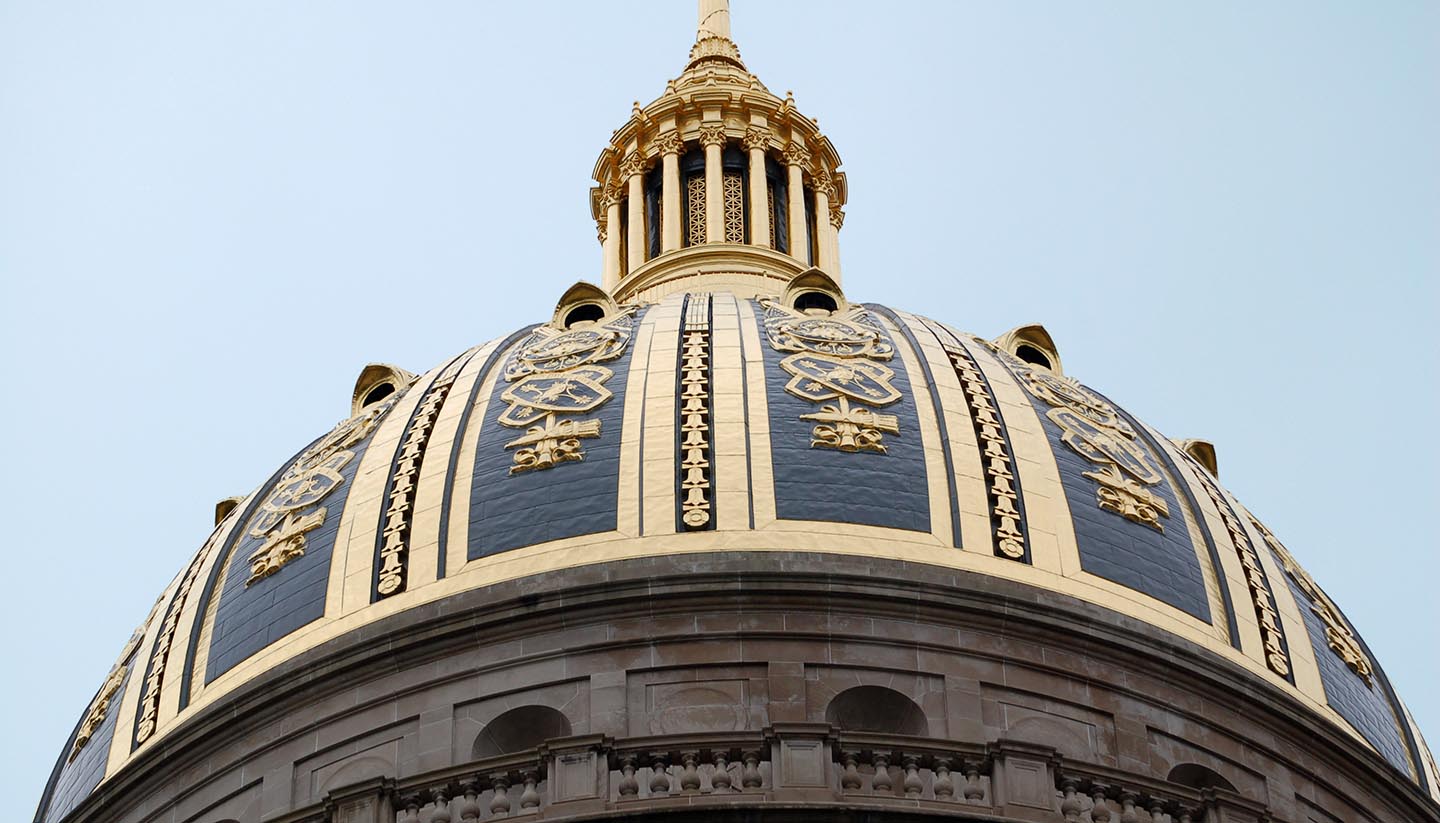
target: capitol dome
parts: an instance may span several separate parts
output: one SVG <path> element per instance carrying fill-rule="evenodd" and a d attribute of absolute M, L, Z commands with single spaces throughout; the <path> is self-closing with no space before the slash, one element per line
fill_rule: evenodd
<path fill-rule="evenodd" d="M 1212 445 L 1163 435 L 1064 368 L 1059 343 L 1039 324 L 985 339 L 916 313 L 846 297 L 838 245 L 848 191 L 836 148 L 790 98 L 773 94 L 744 67 L 723 0 L 701 0 L 698 36 L 682 73 L 616 131 L 596 162 L 591 201 L 602 253 L 596 284 L 579 282 L 558 297 L 554 314 L 469 349 L 419 375 L 378 363 L 360 372 L 348 417 L 304 447 L 245 498 L 221 501 L 215 527 L 138 628 L 61 751 L 35 821 L 431 823 L 499 818 L 596 819 L 616 816 L 794 820 L 1255 821 L 1440 820 L 1440 772 L 1384 671 L 1341 612 L 1278 537 L 1220 484 Z"/>

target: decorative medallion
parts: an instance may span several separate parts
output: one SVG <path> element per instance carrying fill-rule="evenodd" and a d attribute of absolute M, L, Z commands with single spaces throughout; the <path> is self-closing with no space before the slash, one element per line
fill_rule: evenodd
<path fill-rule="evenodd" d="M 614 376 L 612 370 L 596 364 L 620 358 L 631 341 L 635 319 L 633 306 L 598 326 L 569 330 L 541 327 L 526 338 L 504 369 L 504 379 L 512 384 L 500 394 L 507 407 L 497 420 L 503 426 L 525 430 L 523 435 L 505 444 L 504 448 L 515 452 L 509 474 L 552 468 L 562 463 L 584 460 L 582 441 L 601 436 L 601 420 L 577 418 L 602 406 L 614 396 L 605 384 Z"/>
<path fill-rule="evenodd" d="M 1196 474 L 1218 512 L 1245 571 L 1244 576 L 1260 629 L 1268 667 L 1281 677 L 1289 677 L 1292 670 L 1287 646 L 1270 587 L 1253 544 L 1231 505 L 1225 499 L 1218 486 L 1198 463 L 1191 459 L 1197 469 Z"/>
<path fill-rule="evenodd" d="M 1310 602 L 1311 610 L 1321 619 L 1325 626 L 1327 645 L 1367 687 L 1373 687 L 1373 667 L 1368 656 L 1336 606 L 1303 567 L 1299 565 L 1288 551 L 1263 524 L 1251 516 L 1250 520 L 1279 560 L 1286 573 L 1298 586 Z"/>
<path fill-rule="evenodd" d="M 709 295 L 692 295 L 688 298 L 681 351 L 679 429 L 681 434 L 680 491 L 680 521 L 687 530 L 699 530 L 712 527 L 712 463 L 710 389 L 711 332 Z"/>
<path fill-rule="evenodd" d="M 893 358 L 894 348 L 871 313 L 858 306 L 827 316 L 808 316 L 791 310 L 775 299 L 762 299 L 767 340 L 775 351 L 794 352 L 779 363 L 782 369 L 792 376 L 785 388 L 793 396 L 822 405 L 817 412 L 799 417 L 817 424 L 812 431 L 811 448 L 833 448 L 841 451 L 886 453 L 883 435 L 900 433 L 898 417 L 873 410 L 902 400 L 902 394 L 891 382 L 896 373 L 882 362 Z"/>
<path fill-rule="evenodd" d="M 1098 483 L 1097 502 L 1100 508 L 1163 532 L 1162 518 L 1170 517 L 1168 503 L 1148 487 L 1160 484 L 1163 478 L 1154 457 L 1129 424 L 1112 405 L 1074 380 L 1028 364 L 987 343 L 988 348 L 1007 363 L 1029 393 L 1052 407 L 1045 416 L 1062 430 L 1062 441 L 1071 449 L 1098 467 L 1096 471 L 1084 472 L 1084 476 Z"/>
<path fill-rule="evenodd" d="M 970 412 L 970 418 L 981 450 L 982 466 L 985 473 L 995 555 L 1022 562 L 1026 555 L 1026 544 L 1011 447 L 997 404 L 987 382 L 971 355 L 960 346 L 941 343 L 961 384 Z"/>
<path fill-rule="evenodd" d="M 390 482 L 383 528 L 378 538 L 380 543 L 375 595 L 379 599 L 405 590 L 408 554 L 419 474 L 427 445 L 440 411 L 460 371 L 473 355 L 473 349 L 469 355 L 456 358 L 439 374 L 423 396 L 401 440 L 401 447 Z"/>
<path fill-rule="evenodd" d="M 288 563 L 304 554 L 307 534 L 324 525 L 328 515 L 327 507 L 317 505 L 346 482 L 341 470 L 356 456 L 351 448 L 364 440 L 399 399 L 398 393 L 343 422 L 303 453 L 285 472 L 251 519 L 247 531 L 250 536 L 263 539 L 263 544 L 248 557 L 252 572 L 245 583 L 247 587 L 277 572 Z"/>

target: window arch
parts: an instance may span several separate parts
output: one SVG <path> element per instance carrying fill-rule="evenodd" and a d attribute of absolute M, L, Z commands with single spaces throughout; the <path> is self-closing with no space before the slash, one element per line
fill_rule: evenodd
<path fill-rule="evenodd" d="M 850 731 L 888 733 L 910 736 L 929 736 L 929 725 L 923 711 L 913 700 L 890 688 L 871 685 L 864 685 L 850 688 L 836 695 L 826 708 L 826 721 L 841 729 Z"/>
<path fill-rule="evenodd" d="M 1214 788 L 1221 788 L 1231 791 L 1237 791 L 1236 787 L 1227 779 L 1212 769 L 1198 764 L 1190 763 L 1183 763 L 1172 768 L 1167 777 L 1167 781 L 1195 789 Z"/>
<path fill-rule="evenodd" d="M 564 714 L 550 707 L 535 705 L 529 705 L 508 710 L 490 721 L 477 736 L 472 746 L 472 758 L 477 759 L 530 750 L 550 739 L 570 736 L 571 724 Z"/>

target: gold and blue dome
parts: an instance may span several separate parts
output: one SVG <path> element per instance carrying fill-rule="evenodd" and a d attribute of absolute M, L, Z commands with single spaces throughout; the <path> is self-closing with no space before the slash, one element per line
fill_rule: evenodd
<path fill-rule="evenodd" d="M 600 156 L 591 200 L 602 242 L 601 285 L 577 284 L 562 295 L 552 317 L 476 346 L 419 375 L 379 364 L 361 372 L 347 418 L 305 446 L 245 498 L 222 503 L 214 530 L 157 601 L 65 745 L 39 819 L 58 822 L 102 782 L 164 743 L 168 734 L 304 654 L 406 609 L 441 608 L 455 594 L 558 570 L 657 555 L 789 551 L 889 558 L 933 569 L 938 580 L 957 570 L 1067 595 L 1140 621 L 1222 660 L 1358 741 L 1437 800 L 1440 774 L 1383 670 L 1341 612 L 1271 531 L 1218 483 L 1214 448 L 1202 441 L 1170 439 L 1063 370 L 1057 345 L 1041 326 L 1023 326 L 991 340 L 903 310 L 851 301 L 840 283 L 838 238 L 846 189 L 835 149 L 810 120 L 747 74 L 730 39 L 726 4 L 702 2 L 702 25 L 688 66 L 655 103 L 635 110 Z"/>

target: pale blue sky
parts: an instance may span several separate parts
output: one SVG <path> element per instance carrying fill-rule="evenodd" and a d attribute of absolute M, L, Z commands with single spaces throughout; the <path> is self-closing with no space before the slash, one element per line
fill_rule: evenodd
<path fill-rule="evenodd" d="M 694 30 L 694 2 L 528 3 L 246 0 L 90 2 L 0 0 L 0 267 L 10 460 L 3 482 L 9 580 L 3 608 L 12 644 L 2 693 L 11 745 L 0 756 L 3 795 L 30 809 L 65 739 L 135 624 L 208 532 L 216 499 L 249 491 L 300 446 L 347 414 L 351 382 L 366 361 L 391 361 L 416 371 L 548 313 L 566 285 L 599 276 L 599 252 L 586 203 L 590 169 L 609 133 L 681 68 Z M 1068 370 L 1171 436 L 1214 440 L 1224 482 L 1279 535 L 1357 624 L 1434 742 L 1440 743 L 1437 512 L 1437 321 L 1440 291 L 1440 5 L 1432 2 L 834 2 L 734 0 L 734 32 L 750 69 L 820 122 L 844 158 L 852 193 L 840 246 L 849 296 L 928 313 L 987 337 L 1038 320 L 1055 334 Z"/>

